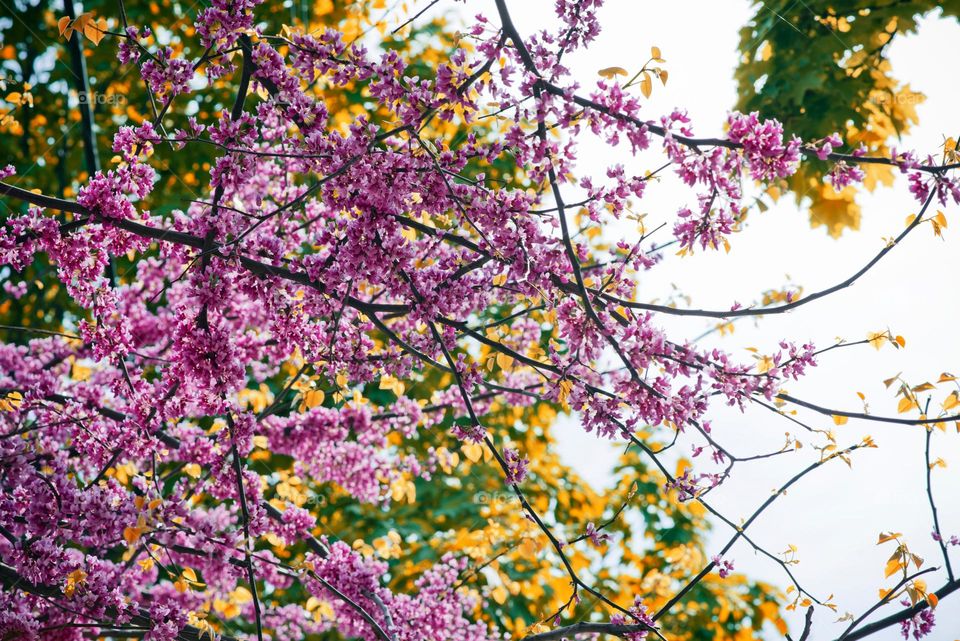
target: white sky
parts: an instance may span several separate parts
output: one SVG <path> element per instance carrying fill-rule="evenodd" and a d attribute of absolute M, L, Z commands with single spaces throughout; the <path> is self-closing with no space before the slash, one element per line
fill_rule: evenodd
<path fill-rule="evenodd" d="M 707 338 L 747 360 L 746 345 L 770 352 L 781 338 L 827 346 L 840 336 L 852 341 L 888 327 L 907 338 L 907 349 L 858 347 L 831 353 L 801 382 L 790 386 L 791 393 L 826 406 L 856 411 L 863 407 L 854 392 L 864 392 L 874 414 L 896 415 L 896 400 L 880 381 L 901 372 L 913 385 L 936 379 L 942 371 L 960 372 L 960 347 L 955 328 L 960 317 L 955 278 L 960 271 L 958 207 L 944 209 L 950 223 L 943 240 L 935 238 L 928 225 L 917 230 L 852 288 L 788 314 L 739 322 L 732 338 Z M 772 553 L 797 544 L 801 563 L 793 571 L 804 587 L 821 598 L 833 593 L 840 612 L 859 614 L 876 601 L 885 563 L 893 546 L 875 546 L 879 531 L 901 531 L 912 550 L 938 566 L 943 562 L 931 537 L 931 516 L 924 491 L 923 429 L 852 421 L 836 430 L 842 448 L 871 433 L 881 448 L 855 453 L 852 471 L 837 460 L 805 479 L 763 515 L 749 533 Z M 735 301 L 750 303 L 764 290 L 784 286 L 788 275 L 808 293 L 841 281 L 869 260 L 918 208 L 899 178 L 894 187 L 858 198 L 863 208 L 862 229 L 837 241 L 809 227 L 807 214 L 786 199 L 762 215 L 752 214 L 748 229 L 733 238 L 733 252 L 670 259 L 644 276 L 640 295 L 649 300 L 669 296 L 672 283 L 692 298 L 695 307 L 728 308 Z M 651 45 L 660 46 L 671 77 L 666 88 L 657 84 L 644 112 L 653 120 L 677 106 L 688 109 L 697 135 L 719 135 L 728 110 L 735 104 L 738 31 L 752 14 L 750 3 L 685 0 L 654 4 L 625 0 L 609 0 L 599 15 L 605 31 L 589 49 L 566 60 L 584 85 L 591 85 L 600 68 L 617 65 L 634 72 L 646 59 Z M 918 109 L 921 123 L 899 146 L 933 154 L 945 136 L 960 133 L 954 116 L 959 95 L 953 66 L 933 62 L 950 60 L 960 36 L 958 22 L 931 16 L 923 22 L 918 35 L 897 38 L 889 50 L 895 74 L 929 97 Z M 796 454 L 738 466 L 735 477 L 711 495 L 713 503 L 735 520 L 749 515 L 768 493 L 817 457 L 808 446 Z M 715 413 L 715 427 L 730 451 L 742 455 L 778 449 L 790 424 L 758 408 L 745 414 L 724 410 Z M 567 461 L 598 486 L 609 485 L 618 449 L 583 432 L 571 418 L 555 430 Z M 960 533 L 960 435 L 951 427 L 947 434 L 934 434 L 935 455 L 945 458 L 951 467 L 934 470 L 934 486 L 944 533 Z M 673 180 L 651 186 L 637 207 L 654 225 L 673 216 L 692 194 Z M 555 23 L 551 0 L 516 0 L 509 5 L 520 32 L 526 35 Z M 785 587 L 788 580 L 777 565 L 754 554 L 745 542 L 731 551 L 738 570 Z M 937 609 L 938 626 L 928 641 L 949 641 L 960 637 L 960 594 L 954 594 Z M 581 147 L 579 172 L 599 175 L 614 156 L 600 144 Z M 711 325 L 703 320 L 662 319 L 675 340 L 697 336 Z M 817 612 L 812 639 L 834 639 L 846 628 L 827 610 Z M 658 167 L 663 157 L 654 152 L 638 160 L 620 157 L 635 174 Z M 718 524 L 709 546 L 710 555 L 718 551 L 730 536 L 730 529 Z M 497 16 L 491 0 L 474 0 L 465 10 Z M 832 427 L 831 420 L 805 411 L 799 416 L 816 427 Z M 789 617 L 794 635 L 802 628 L 802 612 Z M 941 586 L 945 572 L 926 576 L 931 587 Z M 896 627 L 871 638 L 900 639 Z M 960 548 L 954 548 L 953 565 L 960 568 Z M 896 611 L 888 605 L 876 617 Z M 934 395 L 938 402 L 949 390 Z"/>

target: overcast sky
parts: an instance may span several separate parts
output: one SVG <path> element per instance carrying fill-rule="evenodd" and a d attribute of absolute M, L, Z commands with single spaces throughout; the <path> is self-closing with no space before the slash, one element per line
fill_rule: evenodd
<path fill-rule="evenodd" d="M 907 350 L 855 348 L 833 352 L 802 382 L 789 386 L 792 394 L 824 405 L 856 411 L 863 407 L 855 392 L 864 392 L 874 414 L 896 415 L 896 398 L 880 382 L 900 372 L 913 384 L 936 379 L 942 371 L 960 372 L 957 283 L 960 272 L 960 209 L 945 208 L 950 225 L 941 241 L 927 228 L 918 229 L 852 288 L 787 314 L 739 322 L 733 337 L 706 339 L 748 360 L 747 346 L 770 352 L 781 338 L 827 346 L 840 337 L 853 341 L 888 327 L 907 338 Z M 794 571 L 803 586 L 820 597 L 832 594 L 840 610 L 858 615 L 874 603 L 884 582 L 883 567 L 893 548 L 875 545 L 879 531 L 901 531 L 912 550 L 938 566 L 943 562 L 930 535 L 932 524 L 924 486 L 924 429 L 852 421 L 836 430 L 840 446 L 856 443 L 866 434 L 873 435 L 880 448 L 855 453 L 852 470 L 837 461 L 805 479 L 763 515 L 750 531 L 755 540 L 774 553 L 796 544 L 801 562 Z M 869 260 L 918 208 L 900 179 L 894 186 L 858 198 L 864 210 L 861 230 L 831 240 L 822 229 L 810 230 L 807 213 L 786 200 L 761 215 L 753 215 L 746 230 L 734 238 L 732 252 L 672 258 L 642 277 L 641 296 L 649 300 L 669 296 L 674 284 L 699 307 L 728 308 L 735 301 L 750 303 L 764 290 L 784 286 L 788 275 L 809 293 L 845 279 Z M 598 69 L 615 65 L 634 71 L 648 57 L 650 45 L 660 46 L 670 75 L 667 87 L 656 87 L 644 110 L 654 120 L 678 106 L 688 109 L 697 135 L 718 135 L 737 94 L 733 76 L 737 60 L 738 31 L 752 14 L 750 2 L 673 1 L 661 3 L 609 0 L 599 15 L 605 31 L 589 50 L 566 59 L 585 85 L 593 82 Z M 931 14 L 915 36 L 899 37 L 889 49 L 895 75 L 929 96 L 918 108 L 921 124 L 897 146 L 934 154 L 946 135 L 957 136 L 956 106 L 959 95 L 954 66 L 931 61 L 951 60 L 960 36 L 958 22 Z M 739 466 L 736 476 L 713 494 L 713 502 L 735 520 L 749 515 L 768 493 L 817 457 L 811 447 L 792 456 Z M 791 425 L 763 409 L 741 413 L 722 409 L 715 413 L 714 427 L 736 455 L 777 449 Z M 612 483 L 611 468 L 619 450 L 582 432 L 573 417 L 559 424 L 555 433 L 570 464 L 599 486 Z M 933 473 L 943 532 L 960 534 L 960 436 L 952 426 L 947 434 L 934 434 L 934 450 L 951 466 Z M 651 187 L 638 207 L 652 222 L 669 221 L 692 194 L 672 180 Z M 509 4 L 519 29 L 525 34 L 555 23 L 550 0 L 517 0 Z M 789 583 L 779 568 L 741 544 L 730 553 L 738 569 L 784 587 Z M 960 637 L 960 595 L 954 594 L 937 609 L 938 626 L 928 641 L 950 641 Z M 600 174 L 613 155 L 599 144 L 581 147 L 579 172 Z M 711 326 L 702 320 L 662 319 L 675 341 L 695 337 Z M 845 627 L 828 610 L 817 614 L 812 639 L 835 639 Z M 662 157 L 654 153 L 640 159 L 622 158 L 635 173 L 655 168 Z M 731 535 L 728 528 L 717 526 L 707 552 L 715 554 Z M 831 420 L 803 411 L 800 416 L 816 427 L 833 428 Z M 473 0 L 466 10 L 495 13 L 491 0 Z M 934 588 L 943 584 L 945 572 L 926 577 Z M 802 628 L 801 613 L 790 617 L 793 631 Z M 894 627 L 874 639 L 899 639 Z M 960 548 L 955 548 L 954 565 L 960 565 Z M 896 611 L 889 605 L 877 617 Z"/>

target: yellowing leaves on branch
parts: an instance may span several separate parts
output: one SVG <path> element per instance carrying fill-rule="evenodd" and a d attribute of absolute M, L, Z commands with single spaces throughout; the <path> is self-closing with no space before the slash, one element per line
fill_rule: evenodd
<path fill-rule="evenodd" d="M 108 23 L 105 17 L 95 18 L 92 13 L 84 13 L 79 15 L 74 20 L 67 16 L 61 17 L 58 21 L 58 27 L 60 35 L 69 41 L 74 32 L 79 32 L 96 46 L 100 44 L 107 32 Z"/>

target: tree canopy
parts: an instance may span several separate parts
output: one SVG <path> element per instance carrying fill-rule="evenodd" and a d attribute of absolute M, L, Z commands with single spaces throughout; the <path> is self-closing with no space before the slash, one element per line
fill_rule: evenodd
<path fill-rule="evenodd" d="M 796 483 L 812 482 L 821 467 L 851 462 L 873 439 L 850 442 L 795 415 L 801 407 L 838 425 L 853 417 L 926 429 L 928 469 L 941 467 L 932 439 L 960 417 L 953 376 L 920 386 L 892 379 L 900 403 L 897 417 L 831 408 L 784 390 L 837 349 L 902 348 L 905 339 L 889 331 L 823 346 L 787 338 L 747 357 L 670 335 L 663 319 L 683 315 L 727 321 L 782 313 L 843 291 L 922 225 L 938 232 L 949 223 L 943 209 L 960 202 L 955 141 L 934 154 L 893 149 L 891 138 L 914 122 L 916 94 L 893 79 L 883 48 L 934 3 L 855 7 L 847 17 L 814 3 L 790 19 L 793 29 L 770 29 L 784 11 L 763 3 L 741 36 L 740 101 L 720 132 L 701 138 L 683 110 L 648 114 L 643 101 L 670 77 L 664 55 L 655 45 L 641 69 L 604 68 L 594 78 L 574 78 L 565 62 L 599 35 L 601 0 L 555 2 L 559 28 L 521 34 L 503 0 L 473 18 L 427 3 L 225 0 L 189 7 L 167 0 L 129 6 L 122 0 L 68 6 L 13 0 L 16 11 L 0 22 L 3 81 L 0 258 L 4 295 L 0 308 L 0 639 L 379 639 L 385 641 L 578 638 L 599 634 L 627 639 L 720 640 L 788 635 L 785 610 L 837 610 L 830 597 L 809 592 L 791 571 L 796 550 L 769 550 L 750 537 L 749 527 Z M 754 303 L 713 310 L 644 300 L 636 285 L 668 255 L 726 251 L 752 206 L 791 190 L 831 234 L 857 227 L 856 190 L 891 183 L 901 173 L 917 204 L 902 232 L 855 273 L 819 292 L 762 292 Z M 960 587 L 949 561 L 958 536 L 941 529 L 929 474 L 926 490 L 942 566 L 919 559 L 896 531 L 879 536 L 892 553 L 877 608 L 855 616 L 840 638 L 854 640 L 893 627 L 919 638 L 933 630 L 935 606 Z M 806 443 L 814 457 L 741 523 L 715 509 L 709 493 L 752 461 L 797 455 Z M 556 422 L 571 414 L 586 432 L 623 445 L 615 486 L 592 488 L 558 455 Z M 711 431 L 714 412 L 721 406 L 768 409 L 790 430 L 782 448 L 737 456 Z M 685 202 L 668 225 L 649 228 L 634 207 L 667 171 L 682 179 Z M 784 573 L 782 587 L 737 573 L 730 549 L 744 542 Z M 595 139 L 633 160 L 600 167 L 578 165 L 579 145 Z M 713 525 L 723 528 L 725 545 L 711 550 L 705 538 Z M 611 237 L 611 228 L 634 221 L 632 236 Z M 791 638 L 812 639 L 811 617 Z"/>
<path fill-rule="evenodd" d="M 842 3 L 818 2 L 793 3 L 785 1 L 757 3 L 755 16 L 741 31 L 740 47 L 743 58 L 736 74 L 740 110 L 779 118 L 787 131 L 806 139 L 822 138 L 838 131 L 851 146 L 861 145 L 869 154 L 891 155 L 898 138 L 918 122 L 916 107 L 926 98 L 897 77 L 887 54 L 895 38 L 915 32 L 919 18 L 936 10 L 945 18 L 960 17 L 960 2 L 880 2 L 862 1 Z M 862 211 L 855 198 L 856 190 L 848 186 L 840 189 L 822 179 L 829 169 L 828 163 L 809 163 L 770 193 L 775 197 L 790 189 L 798 200 L 808 199 L 811 226 L 823 226 L 830 235 L 838 236 L 845 230 L 858 230 Z M 884 165 L 867 165 L 863 187 L 868 190 L 893 183 L 894 169 Z M 956 150 L 956 135 L 945 140 L 949 150 Z"/>

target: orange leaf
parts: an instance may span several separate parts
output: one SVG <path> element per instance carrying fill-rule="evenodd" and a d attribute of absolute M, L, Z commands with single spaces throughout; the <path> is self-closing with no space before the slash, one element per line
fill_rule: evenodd
<path fill-rule="evenodd" d="M 944 410 L 949 410 L 954 408 L 960 405 L 960 398 L 957 391 L 953 391 L 943 402 L 942 406 Z"/>
<path fill-rule="evenodd" d="M 605 78 L 610 79 L 614 78 L 618 75 L 626 76 L 628 73 L 624 68 L 617 66 L 610 67 L 604 68 L 598 71 L 598 75 Z"/>
<path fill-rule="evenodd" d="M 652 92 L 652 82 L 651 78 L 648 74 L 644 74 L 644 76 L 640 84 L 641 93 L 647 98 L 649 98 Z"/>
<path fill-rule="evenodd" d="M 886 565 L 884 574 L 885 578 L 897 573 L 903 566 L 903 565 L 899 558 L 893 558 L 888 561 Z"/>

